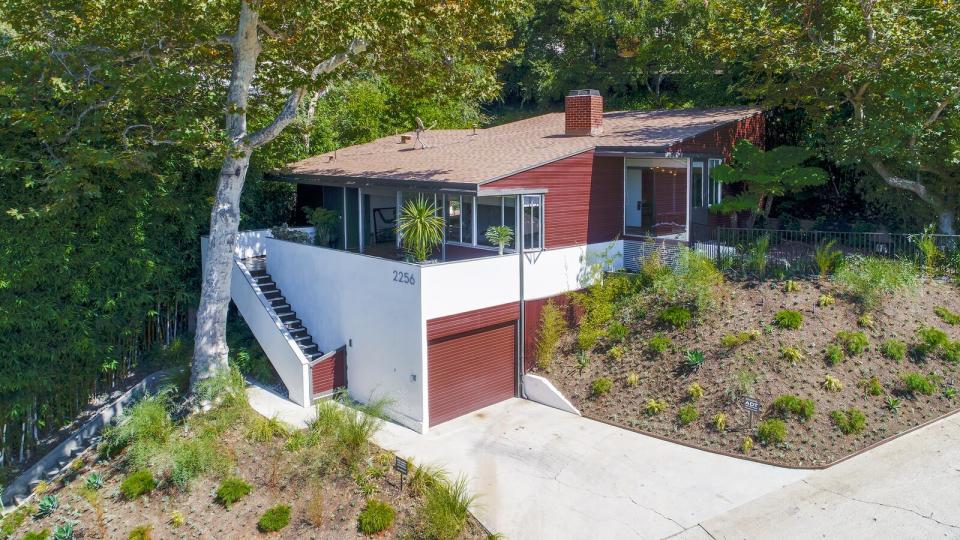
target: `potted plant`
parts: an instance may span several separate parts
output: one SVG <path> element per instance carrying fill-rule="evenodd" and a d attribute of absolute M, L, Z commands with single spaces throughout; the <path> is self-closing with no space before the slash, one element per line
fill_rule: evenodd
<path fill-rule="evenodd" d="M 398 221 L 397 230 L 401 237 L 401 245 L 408 258 L 416 262 L 426 261 L 443 239 L 443 219 L 436 206 L 421 195 L 415 199 L 409 200 L 402 207 Z"/>
<path fill-rule="evenodd" d="M 320 246 L 327 247 L 331 247 L 335 239 L 335 230 L 340 220 L 340 216 L 336 211 L 320 207 L 316 208 L 303 207 L 307 220 L 315 229 L 314 244 Z"/>
<path fill-rule="evenodd" d="M 510 227 L 501 225 L 502 226 L 489 226 L 485 232 L 485 237 L 490 243 L 498 246 L 500 255 L 504 255 L 504 247 L 512 241 L 514 235 L 513 231 Z"/>

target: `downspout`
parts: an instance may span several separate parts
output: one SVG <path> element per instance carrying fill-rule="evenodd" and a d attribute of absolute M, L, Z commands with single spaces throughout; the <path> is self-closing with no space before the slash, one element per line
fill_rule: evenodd
<path fill-rule="evenodd" d="M 518 233 L 515 242 L 515 250 L 518 254 L 519 264 L 519 309 L 518 332 L 518 360 L 516 368 L 516 395 L 522 398 L 522 380 L 525 355 L 525 330 L 524 272 L 524 251 L 523 247 L 524 223 L 523 195 L 517 195 L 517 215 Z"/>

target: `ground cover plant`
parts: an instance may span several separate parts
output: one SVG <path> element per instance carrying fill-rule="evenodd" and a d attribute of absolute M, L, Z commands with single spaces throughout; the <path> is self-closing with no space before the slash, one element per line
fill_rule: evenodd
<path fill-rule="evenodd" d="M 242 378 L 236 374 L 212 380 L 208 395 L 218 395 L 214 409 L 175 420 L 179 399 L 173 394 L 146 399 L 131 409 L 120 424 L 108 430 L 98 456 L 84 457 L 72 475 L 64 475 L 42 489 L 57 504 L 45 503 L 43 512 L 29 505 L 6 516 L 0 525 L 0 537 L 21 538 L 30 531 L 47 530 L 53 539 L 58 527 L 72 526 L 72 538 L 255 538 L 267 535 L 280 538 L 354 538 L 374 529 L 399 538 L 478 539 L 488 535 L 468 511 L 474 502 L 463 480 L 450 481 L 442 472 L 411 462 L 408 486 L 400 493 L 398 476 L 391 468 L 395 457 L 374 445 L 370 438 L 380 424 L 384 401 L 355 407 L 328 400 L 318 404 L 316 420 L 303 431 L 259 415 L 247 405 Z M 206 452 L 195 448 L 186 454 L 199 463 L 188 466 L 181 455 L 191 445 L 210 446 L 223 457 L 212 467 Z"/>
<path fill-rule="evenodd" d="M 957 397 L 960 355 L 960 326 L 951 325 L 942 315 L 960 312 L 960 290 L 952 283 L 927 278 L 907 262 L 849 258 L 828 271 L 829 279 L 794 275 L 788 293 L 785 278 L 729 277 L 700 293 L 699 305 L 710 307 L 694 311 L 694 302 L 673 302 L 658 295 L 684 289 L 685 273 L 670 277 L 671 268 L 656 259 L 643 265 L 635 280 L 605 312 L 608 319 L 629 327 L 625 337 L 616 343 L 601 336 L 592 350 L 584 352 L 577 345 L 577 330 L 569 330 L 558 341 L 547 377 L 587 416 L 709 449 L 731 452 L 774 463 L 802 466 L 824 465 L 960 407 Z M 661 311 L 677 304 L 691 310 L 691 318 L 682 329 L 661 321 Z M 760 400 L 763 413 L 751 421 L 741 402 L 746 395 Z M 598 400 L 591 385 L 598 380 L 611 380 L 610 390 Z M 620 346 L 615 362 L 608 349 Z M 870 290 L 874 277 L 880 284 Z"/>

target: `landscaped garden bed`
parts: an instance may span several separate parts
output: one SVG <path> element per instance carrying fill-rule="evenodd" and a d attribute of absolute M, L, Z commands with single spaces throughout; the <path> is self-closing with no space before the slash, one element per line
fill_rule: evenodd
<path fill-rule="evenodd" d="M 725 276 L 705 257 L 685 251 L 675 270 L 653 258 L 639 275 L 615 274 L 575 298 L 582 316 L 576 328 L 564 331 L 554 343 L 539 342 L 538 371 L 552 381 L 586 416 L 713 451 L 731 453 L 776 464 L 804 467 L 824 466 L 959 408 L 957 394 L 960 348 L 960 289 L 946 278 L 929 279 L 911 263 L 878 259 L 826 260 L 822 277 L 766 278 Z M 762 410 L 751 420 L 743 403 L 746 396 L 758 399 Z M 564 320 L 548 310 L 542 319 L 542 328 Z"/>
<path fill-rule="evenodd" d="M 134 407 L 120 427 L 107 434 L 99 456 L 80 457 L 71 465 L 72 473 L 48 485 L 41 485 L 31 501 L 3 520 L 0 538 L 100 538 L 364 538 L 369 536 L 395 538 L 485 538 L 487 534 L 467 509 L 472 500 L 461 481 L 451 481 L 438 471 L 412 464 L 402 492 L 398 473 L 393 470 L 394 456 L 376 447 L 368 440 L 379 424 L 376 404 L 362 408 L 366 414 L 328 401 L 318 406 L 318 421 L 302 432 L 255 414 L 246 403 L 241 379 L 234 377 L 218 408 L 174 422 L 169 415 L 171 402 L 161 397 L 147 399 Z"/>

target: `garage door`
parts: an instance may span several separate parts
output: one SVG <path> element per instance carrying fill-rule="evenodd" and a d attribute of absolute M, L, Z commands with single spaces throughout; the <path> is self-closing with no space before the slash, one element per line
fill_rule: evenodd
<path fill-rule="evenodd" d="M 432 426 L 515 396 L 515 348 L 516 326 L 514 320 L 476 330 L 445 337 L 430 342 L 428 346 L 428 392 L 430 425 Z"/>

